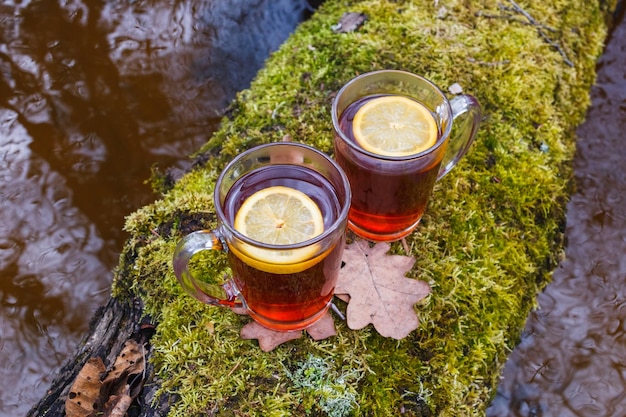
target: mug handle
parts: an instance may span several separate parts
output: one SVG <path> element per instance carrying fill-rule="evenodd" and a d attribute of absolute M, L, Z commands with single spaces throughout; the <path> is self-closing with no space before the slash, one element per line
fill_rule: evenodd
<path fill-rule="evenodd" d="M 210 284 L 199 280 L 193 275 L 189 269 L 189 262 L 193 255 L 204 250 L 215 250 L 224 251 L 225 249 L 221 241 L 219 232 L 207 230 L 200 230 L 187 235 L 178 242 L 173 255 L 173 269 L 178 280 L 183 289 L 191 296 L 204 303 L 217 306 L 236 308 L 243 307 L 243 304 L 239 298 L 239 292 L 232 279 L 230 279 L 221 285 L 217 284 Z"/>
<path fill-rule="evenodd" d="M 473 96 L 466 94 L 461 94 L 451 99 L 450 103 L 452 110 L 452 122 L 456 133 L 450 137 L 447 149 L 443 159 L 437 180 L 443 178 L 459 161 L 467 152 L 474 140 L 481 121 L 481 108 L 477 99 Z"/>

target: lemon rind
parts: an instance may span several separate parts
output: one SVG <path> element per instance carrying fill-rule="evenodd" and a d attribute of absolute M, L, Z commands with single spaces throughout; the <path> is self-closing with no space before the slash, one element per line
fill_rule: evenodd
<path fill-rule="evenodd" d="M 268 249 L 260 248 L 241 242 L 231 245 L 229 249 L 233 252 L 236 257 L 246 264 L 261 271 L 277 274 L 288 274 L 301 272 L 315 265 L 324 259 L 333 248 L 328 249 L 321 253 L 314 255 L 320 250 L 321 244 L 315 244 L 301 248 L 289 249 L 292 253 L 286 256 L 285 251 L 278 251 L 275 249 Z M 281 256 L 276 254 L 282 252 Z"/>

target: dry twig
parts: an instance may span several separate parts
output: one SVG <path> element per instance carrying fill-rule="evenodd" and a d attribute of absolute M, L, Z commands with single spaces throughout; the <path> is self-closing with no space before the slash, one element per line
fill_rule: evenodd
<path fill-rule="evenodd" d="M 535 19 L 525 10 L 513 0 L 509 0 L 513 7 L 507 7 L 503 5 L 499 5 L 501 9 L 507 11 L 512 11 L 521 15 L 527 20 L 520 19 L 508 14 L 504 15 L 496 15 L 480 12 L 476 13 L 477 16 L 495 19 L 505 19 L 523 24 L 528 24 L 536 28 L 537 32 L 544 40 L 547 43 L 557 51 L 563 58 L 566 65 L 573 67 L 574 65 L 558 42 L 554 41 L 547 35 L 546 31 L 556 33 L 557 30 L 541 23 Z"/>
<path fill-rule="evenodd" d="M 574 65 L 569 59 L 564 51 L 559 44 L 551 39 L 547 35 L 544 31 L 545 27 L 537 22 L 535 19 L 513 0 L 508 0 L 513 6 L 516 11 L 521 14 L 536 28 L 539 35 L 551 46 L 556 49 L 563 58 L 565 63 L 573 68 Z M 556 31 L 551 29 L 549 30 Z"/>

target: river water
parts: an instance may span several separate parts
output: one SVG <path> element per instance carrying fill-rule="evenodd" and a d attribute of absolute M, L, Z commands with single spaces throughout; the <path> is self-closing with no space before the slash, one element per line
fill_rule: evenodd
<path fill-rule="evenodd" d="M 2 1 L 0 15 L 0 417 L 21 416 L 43 396 L 53 378 L 86 331 L 91 314 L 108 299 L 112 272 L 126 235 L 122 232 L 124 216 L 155 199 L 145 182 L 154 164 L 175 173 L 188 168 L 187 156 L 210 137 L 234 92 L 245 88 L 270 52 L 276 48 L 306 15 L 304 0 L 202 0 L 149 2 L 128 0 L 103 3 L 92 0 Z M 578 189 L 568 206 L 566 258 L 554 274 L 554 280 L 539 297 L 540 308 L 531 314 L 520 345 L 511 354 L 487 417 L 616 417 L 626 416 L 626 256 L 626 147 L 620 146 L 626 129 L 626 22 L 622 18 L 599 64 L 599 76 L 587 122 L 578 129 L 580 140 L 575 166 Z"/>
<path fill-rule="evenodd" d="M 617 26 L 608 41 L 603 56 L 599 61 L 597 81 L 591 92 L 592 104 L 588 111 L 586 120 L 577 130 L 578 140 L 574 166 L 577 189 L 567 206 L 566 247 L 565 258 L 553 274 L 553 280 L 538 297 L 539 308 L 529 315 L 520 345 L 511 354 L 503 372 L 496 397 L 487 413 L 487 417 L 626 417 L 626 129 L 626 20 L 622 11 Z"/>
<path fill-rule="evenodd" d="M 124 216 L 156 199 L 144 181 L 149 178 L 153 164 L 174 174 L 187 168 L 187 156 L 205 142 L 217 128 L 221 115 L 236 92 L 246 87 L 271 52 L 276 49 L 309 13 L 306 0 L 199 0 L 177 1 L 8 0 L 0 2 L 0 417 L 24 415 L 44 394 L 55 375 L 86 332 L 91 315 L 109 296 L 112 273 L 126 236 L 122 231 Z"/>

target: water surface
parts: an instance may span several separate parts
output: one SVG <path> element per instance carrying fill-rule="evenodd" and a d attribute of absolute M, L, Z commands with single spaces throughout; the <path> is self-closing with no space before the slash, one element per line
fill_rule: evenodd
<path fill-rule="evenodd" d="M 126 235 L 121 231 L 125 216 L 156 198 L 145 183 L 154 164 L 175 174 L 187 168 L 187 157 L 210 137 L 235 92 L 245 88 L 267 57 L 306 16 L 305 0 L 265 0 L 111 1 L 72 0 L 8 1 L 0 3 L 0 416 L 23 416 L 44 394 L 55 375 L 86 332 L 91 315 L 109 296 L 112 273 Z"/>

